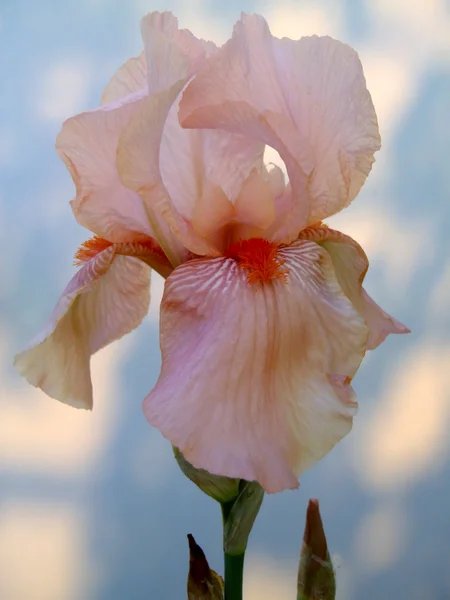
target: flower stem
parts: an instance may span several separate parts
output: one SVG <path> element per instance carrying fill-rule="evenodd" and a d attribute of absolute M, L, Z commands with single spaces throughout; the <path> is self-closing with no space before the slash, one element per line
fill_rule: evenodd
<path fill-rule="evenodd" d="M 236 554 L 229 554 L 224 551 L 224 577 L 225 589 L 224 600 L 242 600 L 243 596 L 243 572 L 245 553 L 245 549 L 242 553 Z M 221 504 L 223 523 L 225 533 L 225 526 L 229 517 L 235 501 Z"/>
<path fill-rule="evenodd" d="M 225 600 L 242 600 L 243 596 L 243 571 L 245 554 L 235 555 L 231 555 L 224 553 L 225 573 Z"/>

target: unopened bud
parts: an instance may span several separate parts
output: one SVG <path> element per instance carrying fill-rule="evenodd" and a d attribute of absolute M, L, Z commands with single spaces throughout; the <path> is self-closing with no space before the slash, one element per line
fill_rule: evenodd
<path fill-rule="evenodd" d="M 210 568 L 205 555 L 202 549 L 196 542 L 192 534 L 188 534 L 190 557 L 190 565 L 187 586 L 187 590 L 188 600 L 223 600 L 224 594 L 224 586 L 222 578 Z"/>
<path fill-rule="evenodd" d="M 264 496 L 264 490 L 256 481 L 250 482 L 242 480 L 240 493 L 238 497 L 234 502 L 228 514 L 224 518 L 224 553 L 231 555 L 239 555 L 244 553 L 247 545 L 248 538 L 262 503 Z"/>
<path fill-rule="evenodd" d="M 183 455 L 175 446 L 173 449 L 174 455 L 180 468 L 186 477 L 187 477 L 200 488 L 203 492 L 222 504 L 227 503 L 235 499 L 239 494 L 239 484 L 241 480 L 222 476 L 214 475 L 203 469 L 197 469 L 185 459 Z"/>
<path fill-rule="evenodd" d="M 306 523 L 298 573 L 298 591 L 297 600 L 334 600 L 336 592 L 335 574 L 328 550 L 322 521 L 320 513 L 318 500 L 310 500 L 307 511 Z"/>

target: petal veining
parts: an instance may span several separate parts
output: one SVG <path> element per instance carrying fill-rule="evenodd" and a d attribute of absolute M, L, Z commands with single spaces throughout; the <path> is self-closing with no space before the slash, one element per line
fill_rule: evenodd
<path fill-rule="evenodd" d="M 108 104 L 116 101 L 129 95 L 148 88 L 147 69 L 147 65 L 145 53 L 143 51 L 139 56 L 130 58 L 123 64 L 113 76 L 105 88 L 101 100 L 101 104 Z"/>
<path fill-rule="evenodd" d="M 381 147 L 376 116 L 357 53 L 349 47 L 328 37 L 304 37 L 299 40 L 281 39 L 272 36 L 264 19 L 256 15 L 245 15 L 236 23 L 232 38 L 208 60 L 184 93 L 180 108 L 180 119 L 184 127 L 222 128 L 260 139 L 277 150 L 286 164 L 293 192 L 290 200 L 291 240 L 305 225 L 336 213 L 351 202 L 358 192 L 371 168 L 374 152 Z"/>
<path fill-rule="evenodd" d="M 187 80 L 182 79 L 165 90 L 148 98 L 121 134 L 118 152 L 118 166 L 122 181 L 129 188 L 139 193 L 150 213 L 158 212 L 186 247 L 197 255 L 220 255 L 221 249 L 210 239 L 211 229 L 218 229 L 234 216 L 232 201 L 239 195 L 242 185 L 253 168 L 262 168 L 263 145 L 242 136 L 220 131 L 190 131 L 182 129 L 178 121 L 178 96 Z M 207 220 L 201 216 L 200 212 L 207 214 Z"/>
<path fill-rule="evenodd" d="M 279 256 L 289 270 L 286 281 L 277 279 L 249 284 L 246 273 L 234 258 L 197 259 L 178 267 L 167 280 L 161 310 L 162 370 L 156 386 L 144 402 L 144 414 L 184 455 L 193 465 L 217 474 L 259 481 L 268 492 L 297 487 L 297 476 L 328 452 L 351 428 L 355 405 L 348 383 L 357 370 L 364 353 L 367 337 L 367 327 L 338 285 L 329 255 L 315 243 L 300 241 L 279 250 Z"/>
<path fill-rule="evenodd" d="M 301 232 L 300 239 L 308 239 L 316 242 L 323 246 L 331 256 L 338 281 L 343 291 L 352 302 L 355 308 L 365 320 L 370 332 L 366 348 L 371 351 L 381 344 L 389 334 L 399 334 L 410 333 L 409 329 L 396 319 L 384 311 L 367 293 L 362 285 L 369 266 L 367 256 L 359 244 L 349 236 L 325 226 L 310 227 Z"/>
<path fill-rule="evenodd" d="M 71 174 L 76 187 L 76 197 L 71 203 L 74 215 L 79 223 L 97 235 L 113 242 L 133 240 L 137 234 L 151 235 L 152 231 L 141 198 L 134 192 L 126 188 L 120 180 L 116 165 L 116 155 L 120 132 L 143 101 L 145 94 L 138 92 L 121 100 L 92 111 L 85 112 L 66 120 L 56 142 L 57 151 Z"/>
<path fill-rule="evenodd" d="M 112 243 L 102 238 L 95 236 L 86 241 L 79 247 L 74 256 L 74 265 L 81 266 L 88 262 L 106 249 L 112 246 L 116 255 L 128 256 L 138 258 L 158 272 L 162 277 L 166 278 L 174 269 L 160 247 L 153 238 L 147 237 L 134 242 Z"/>
<path fill-rule="evenodd" d="M 77 408 L 92 408 L 93 398 L 90 371 L 90 356 L 138 326 L 148 311 L 149 301 L 150 268 L 137 258 L 116 255 L 112 245 L 98 254 L 84 265 L 71 280 L 62 294 L 50 318 L 43 329 L 15 359 L 15 367 L 31 384 L 42 389 L 45 393 L 54 398 Z"/>

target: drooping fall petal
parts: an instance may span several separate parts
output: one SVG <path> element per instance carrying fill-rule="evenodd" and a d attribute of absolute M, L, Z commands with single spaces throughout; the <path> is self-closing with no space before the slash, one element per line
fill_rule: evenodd
<path fill-rule="evenodd" d="M 15 367 L 32 385 L 40 388 L 51 397 L 77 408 L 92 408 L 92 386 L 90 372 L 90 357 L 100 349 L 137 327 L 148 312 L 150 297 L 149 289 L 151 268 L 136 258 L 116 255 L 112 244 L 85 263 L 70 281 L 60 298 L 53 313 L 43 329 L 24 351 L 15 357 Z"/>
<path fill-rule="evenodd" d="M 328 37 L 306 37 L 296 41 L 272 36 L 264 19 L 256 15 L 244 15 L 235 25 L 232 39 L 211 56 L 185 91 L 180 106 L 180 120 L 183 126 L 191 128 L 220 128 L 257 138 L 276 149 L 286 164 L 292 188 L 290 201 L 291 223 L 291 240 L 308 222 L 313 223 L 337 212 L 350 203 L 358 192 L 371 168 L 374 152 L 379 149 L 380 143 L 376 116 L 357 54 L 349 47 Z"/>
<path fill-rule="evenodd" d="M 300 241 L 278 250 L 278 265 L 288 272 L 285 279 L 269 267 L 261 274 L 266 281 L 248 275 L 249 260 L 240 263 L 231 257 L 191 261 L 177 268 L 167 280 L 161 308 L 161 327 L 162 369 L 156 386 L 144 402 L 144 414 L 184 455 L 195 466 L 216 474 L 258 481 L 268 492 L 297 487 L 297 476 L 328 452 L 351 428 L 355 404 L 349 381 L 354 375 L 364 354 L 367 337 L 367 326 L 337 284 L 330 256 L 315 243 Z"/>
<path fill-rule="evenodd" d="M 409 329 L 396 319 L 381 309 L 367 293 L 362 286 L 369 264 L 367 257 L 360 245 L 350 237 L 338 231 L 333 230 L 327 227 L 311 227 L 303 231 L 300 236 L 301 239 L 307 239 L 315 241 L 324 247 L 331 256 L 338 281 L 343 291 L 352 302 L 357 311 L 362 315 L 369 329 L 369 336 L 366 349 L 372 350 L 381 344 L 389 334 L 399 334 L 410 333 Z"/>

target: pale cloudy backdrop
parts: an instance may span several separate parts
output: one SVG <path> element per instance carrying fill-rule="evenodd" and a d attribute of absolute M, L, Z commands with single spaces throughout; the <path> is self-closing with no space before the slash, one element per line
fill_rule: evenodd
<path fill-rule="evenodd" d="M 161 281 L 155 278 L 152 310 L 142 328 L 94 357 L 95 410 L 90 415 L 56 403 L 18 379 L 11 366 L 12 356 L 37 331 L 72 273 L 72 252 L 88 235 L 75 223 L 67 203 L 73 194 L 72 182 L 54 151 L 54 140 L 64 118 L 97 105 L 103 86 L 123 60 L 140 51 L 139 18 L 154 9 L 173 10 L 183 26 L 217 42 L 225 42 L 240 11 L 263 13 L 276 35 L 329 34 L 351 44 L 360 52 L 379 118 L 384 144 L 367 185 L 352 207 L 333 220 L 338 227 L 359 240 L 372 260 L 366 287 L 382 306 L 407 324 L 414 333 L 393 338 L 367 357 L 355 383 L 361 402 L 353 433 L 302 480 L 301 490 L 267 497 L 251 538 L 246 573 L 246 600 L 292 600 L 307 498 L 319 496 L 331 551 L 335 554 L 339 600 L 445 600 L 450 598 L 450 397 L 449 386 L 450 360 L 450 3 L 445 0 L 216 1 L 72 0 L 63 2 L 0 0 L 0 599 L 11 600 L 177 600 L 185 598 L 185 579 L 188 563 L 186 533 L 193 532 L 215 568 L 221 570 L 219 509 L 178 472 L 168 443 L 145 423 L 140 403 L 157 377 L 159 366 L 157 326 Z"/>

